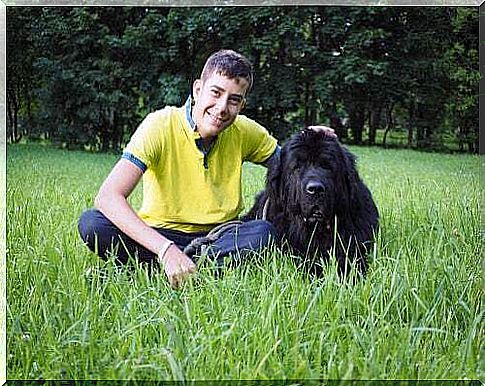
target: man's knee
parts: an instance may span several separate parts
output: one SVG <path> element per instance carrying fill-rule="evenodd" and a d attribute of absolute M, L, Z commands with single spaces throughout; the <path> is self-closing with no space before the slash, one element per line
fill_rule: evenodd
<path fill-rule="evenodd" d="M 106 225 L 107 219 L 102 213 L 95 209 L 88 209 L 82 213 L 79 219 L 78 224 L 78 230 L 82 240 L 90 245 L 95 241 L 96 235 L 103 232 L 103 229 Z"/>
<path fill-rule="evenodd" d="M 272 223 L 266 220 L 254 220 L 257 224 L 257 226 L 261 229 L 261 233 L 272 237 L 276 237 L 277 231 L 276 233 L 276 229 Z"/>
<path fill-rule="evenodd" d="M 251 220 L 248 224 L 252 229 L 252 233 L 258 235 L 259 241 L 260 246 L 268 246 L 271 242 L 276 240 L 277 236 L 277 232 L 275 227 L 271 222 L 264 220 Z"/>

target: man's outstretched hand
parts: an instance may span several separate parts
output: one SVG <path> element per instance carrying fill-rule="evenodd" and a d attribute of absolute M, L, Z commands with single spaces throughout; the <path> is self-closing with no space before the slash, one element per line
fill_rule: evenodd
<path fill-rule="evenodd" d="M 308 126 L 308 129 L 310 129 L 316 132 L 321 132 L 326 136 L 332 137 L 333 138 L 337 138 L 337 136 L 334 129 L 331 128 L 326 126 L 318 125 L 314 125 L 316 126 Z"/>
<path fill-rule="evenodd" d="M 196 272 L 196 264 L 175 245 L 171 245 L 166 252 L 162 260 L 165 273 L 170 284 L 172 288 L 177 289 L 191 276 Z"/>

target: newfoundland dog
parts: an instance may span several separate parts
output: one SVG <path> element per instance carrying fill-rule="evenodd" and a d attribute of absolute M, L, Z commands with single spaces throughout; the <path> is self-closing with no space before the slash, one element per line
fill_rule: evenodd
<path fill-rule="evenodd" d="M 265 190 L 259 193 L 251 210 L 244 216 L 243 220 L 262 218 L 272 222 L 282 240 L 288 243 L 303 268 L 310 273 L 321 276 L 326 263 L 334 256 L 337 262 L 339 275 L 346 276 L 354 266 L 360 275 L 365 275 L 368 266 L 366 256 L 371 249 L 378 229 L 378 211 L 369 190 L 360 178 L 355 165 L 355 157 L 335 139 L 310 129 L 305 129 L 293 135 L 283 147 L 279 158 L 268 169 Z"/>

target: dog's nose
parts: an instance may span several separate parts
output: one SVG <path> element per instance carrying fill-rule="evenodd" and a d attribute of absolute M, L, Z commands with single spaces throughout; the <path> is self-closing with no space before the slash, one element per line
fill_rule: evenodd
<path fill-rule="evenodd" d="M 321 182 L 317 181 L 309 181 L 306 186 L 306 192 L 309 194 L 314 195 L 312 194 L 322 193 L 324 190 L 324 186 Z"/>

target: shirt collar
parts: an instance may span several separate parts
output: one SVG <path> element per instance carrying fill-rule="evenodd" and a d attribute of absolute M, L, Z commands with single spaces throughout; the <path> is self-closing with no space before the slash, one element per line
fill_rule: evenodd
<path fill-rule="evenodd" d="M 195 122 L 192 117 L 192 97 L 189 95 L 185 104 L 185 106 L 186 118 L 189 124 L 193 131 L 196 131 L 196 126 Z"/>

